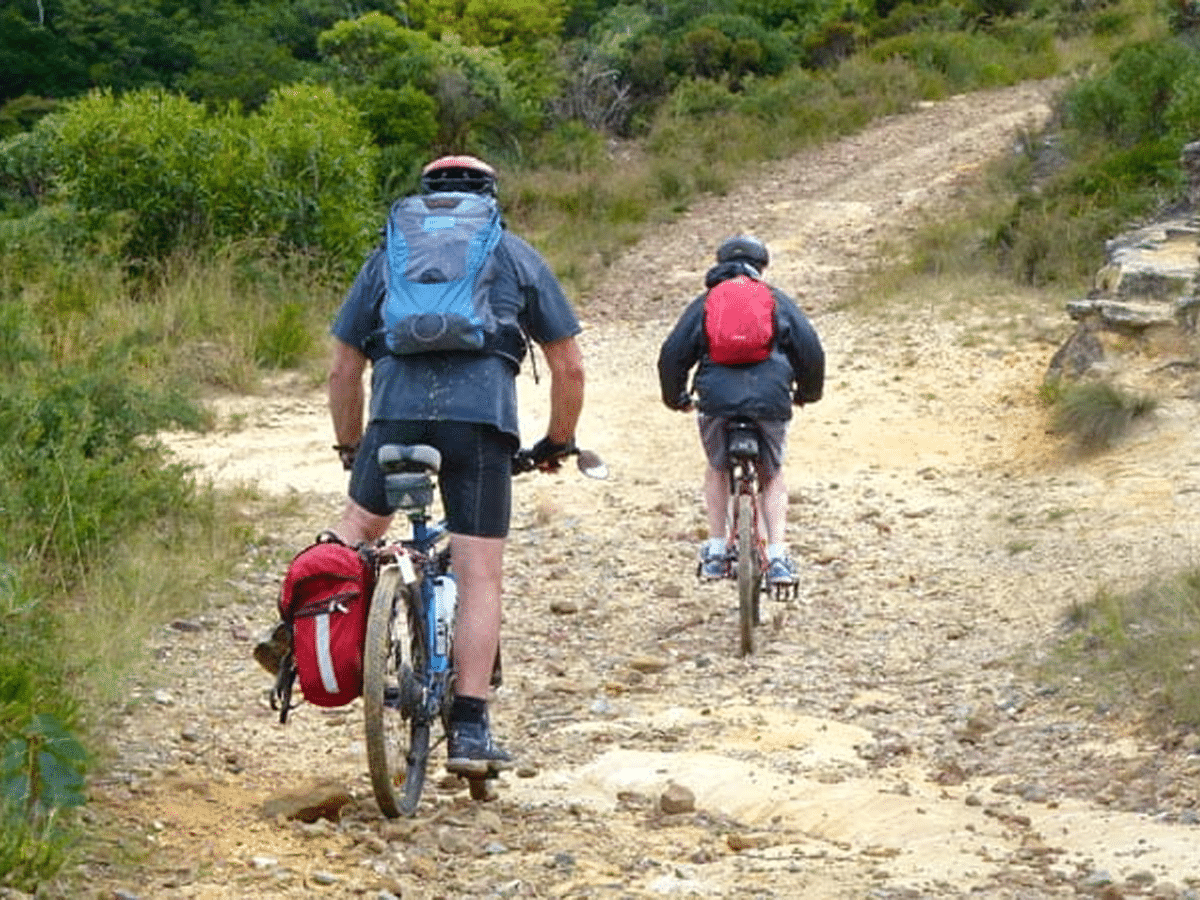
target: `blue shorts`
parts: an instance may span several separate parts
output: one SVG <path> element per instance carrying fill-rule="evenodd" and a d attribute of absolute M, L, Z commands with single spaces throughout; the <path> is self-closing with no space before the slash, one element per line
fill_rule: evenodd
<path fill-rule="evenodd" d="M 755 420 L 754 423 L 760 435 L 758 468 L 764 480 L 771 478 L 781 470 L 786 447 L 789 421 Z M 728 468 L 726 426 L 730 419 L 701 413 L 697 418 L 701 442 L 709 464 L 712 468 L 723 471 Z"/>
<path fill-rule="evenodd" d="M 394 512 L 387 506 L 383 474 L 377 462 L 377 448 L 386 443 L 429 444 L 441 452 L 441 466 L 437 481 L 448 528 L 451 533 L 471 536 L 503 538 L 508 534 L 512 503 L 512 458 L 519 448 L 517 439 L 489 425 L 461 422 L 376 420 L 367 425 L 350 478 L 349 497 L 373 514 L 386 516 Z"/>

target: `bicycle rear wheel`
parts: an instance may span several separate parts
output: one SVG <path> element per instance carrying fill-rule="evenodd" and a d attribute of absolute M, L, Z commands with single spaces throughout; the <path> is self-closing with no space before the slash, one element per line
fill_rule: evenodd
<path fill-rule="evenodd" d="M 419 712 L 421 705 L 421 691 L 415 674 L 424 655 L 413 619 L 409 588 L 402 584 L 398 567 L 389 564 L 381 569 L 369 612 L 364 657 L 364 717 L 366 746 L 373 791 L 381 811 L 389 817 L 414 814 L 423 788 L 430 741 L 430 725 Z M 404 737 L 407 725 L 407 747 Z"/>
<path fill-rule="evenodd" d="M 753 495 L 740 492 L 737 497 L 737 576 L 739 599 L 740 650 L 743 657 L 755 651 L 755 637 L 754 630 L 758 616 L 758 597 L 761 576 L 756 537 L 755 520 L 756 510 Z"/>

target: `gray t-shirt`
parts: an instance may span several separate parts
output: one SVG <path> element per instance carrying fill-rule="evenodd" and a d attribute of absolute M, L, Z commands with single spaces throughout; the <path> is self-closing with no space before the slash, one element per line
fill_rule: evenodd
<path fill-rule="evenodd" d="M 418 354 L 401 356 L 378 351 L 377 336 L 382 326 L 381 307 L 386 291 L 386 253 L 381 245 L 368 258 L 346 296 L 330 331 L 336 338 L 373 358 L 370 420 L 436 420 L 488 424 L 519 439 L 515 362 L 495 353 L 451 352 Z M 577 335 L 581 329 L 576 316 L 559 283 L 540 254 L 522 239 L 506 231 L 488 264 L 493 269 L 483 275 L 492 279 L 489 301 L 500 327 L 519 325 L 539 345 Z"/>

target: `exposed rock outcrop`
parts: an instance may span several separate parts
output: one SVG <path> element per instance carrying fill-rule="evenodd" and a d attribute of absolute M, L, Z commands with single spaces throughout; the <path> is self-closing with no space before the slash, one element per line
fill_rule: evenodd
<path fill-rule="evenodd" d="M 1200 216 L 1200 141 L 1185 146 L 1180 163 L 1189 180 L 1188 200 L 1157 221 L 1122 234 L 1106 243 L 1106 264 L 1099 271 L 1087 298 L 1067 303 L 1067 311 L 1078 327 L 1051 358 L 1046 379 L 1107 376 L 1123 380 L 1142 381 L 1148 376 L 1163 372 L 1191 372 L 1200 369 L 1200 339 L 1197 335 L 1197 321 L 1200 308 Z"/>

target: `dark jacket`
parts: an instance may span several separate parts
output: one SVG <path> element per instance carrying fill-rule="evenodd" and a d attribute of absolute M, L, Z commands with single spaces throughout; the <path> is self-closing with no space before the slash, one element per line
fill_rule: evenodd
<path fill-rule="evenodd" d="M 792 414 L 792 404 L 813 403 L 822 397 L 825 365 L 823 348 L 811 323 L 791 298 L 772 285 L 771 290 L 775 300 L 775 344 L 769 356 L 759 363 L 734 366 L 717 365 L 709 358 L 704 326 L 704 305 L 707 292 L 696 297 L 688 306 L 661 347 L 658 368 L 662 400 L 671 409 L 683 409 L 689 393 L 688 374 L 696 366 L 692 388 L 700 411 L 708 415 L 726 417 L 737 415 L 766 420 L 789 420 Z M 740 263 L 724 263 L 710 269 L 705 280 L 706 288 L 745 272 Z"/>

